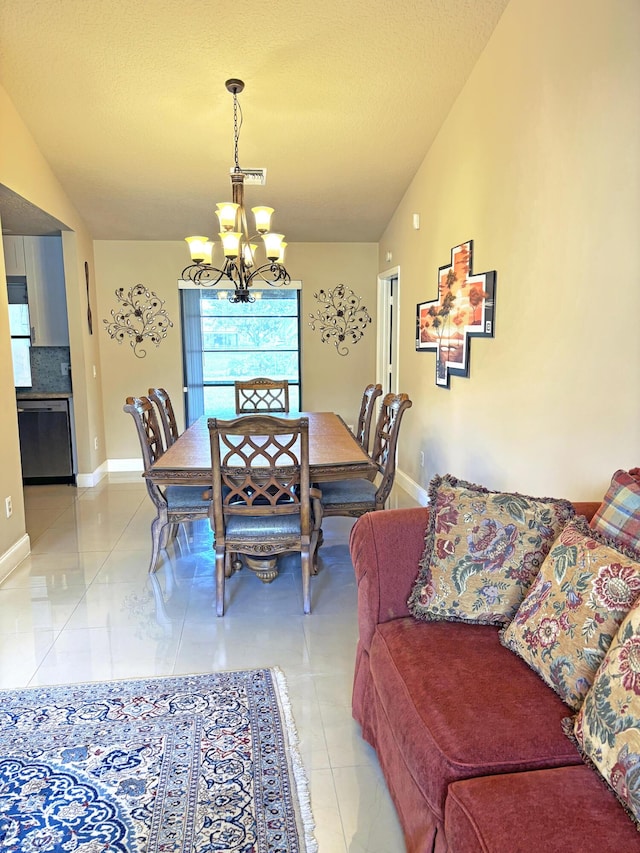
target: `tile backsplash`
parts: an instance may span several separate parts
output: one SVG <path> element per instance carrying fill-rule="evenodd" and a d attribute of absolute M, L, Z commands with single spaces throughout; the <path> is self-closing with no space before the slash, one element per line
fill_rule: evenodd
<path fill-rule="evenodd" d="M 71 392 L 72 388 L 70 369 L 64 376 L 62 366 L 70 364 L 70 347 L 31 347 L 30 353 L 31 363 L 32 384 L 31 388 L 16 388 L 16 392 L 27 391 L 42 393 L 52 393 Z"/>

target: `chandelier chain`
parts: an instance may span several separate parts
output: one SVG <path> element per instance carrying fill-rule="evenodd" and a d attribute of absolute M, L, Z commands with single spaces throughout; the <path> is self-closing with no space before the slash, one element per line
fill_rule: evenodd
<path fill-rule="evenodd" d="M 239 135 L 243 120 L 242 111 L 237 99 L 237 95 L 234 91 L 233 95 L 234 109 L 234 156 L 235 170 L 236 172 L 241 171 L 239 164 Z M 240 114 L 240 122 L 238 122 L 238 111 Z"/>

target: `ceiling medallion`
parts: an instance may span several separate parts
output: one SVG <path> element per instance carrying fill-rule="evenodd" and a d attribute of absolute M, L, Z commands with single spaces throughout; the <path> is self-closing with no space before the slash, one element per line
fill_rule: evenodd
<path fill-rule="evenodd" d="M 256 301 L 249 289 L 255 279 L 276 286 L 290 283 L 290 276 L 283 264 L 285 248 L 284 235 L 270 232 L 270 219 L 274 208 L 266 207 L 251 208 L 255 218 L 256 235 L 249 236 L 244 200 L 244 188 L 245 172 L 240 168 L 238 154 L 238 142 L 242 121 L 242 113 L 237 96 L 244 88 L 244 82 L 235 78 L 226 81 L 225 86 L 233 96 L 234 124 L 234 167 L 231 174 L 232 202 L 217 203 L 217 213 L 221 230 L 219 234 L 225 261 L 221 269 L 212 265 L 214 243 L 205 236 L 186 237 L 193 263 L 182 271 L 182 278 L 203 286 L 214 286 L 222 281 L 233 283 L 234 289 L 229 291 L 229 300 L 235 303 Z M 256 258 L 257 244 L 251 241 L 262 237 L 267 261 L 258 265 Z"/>

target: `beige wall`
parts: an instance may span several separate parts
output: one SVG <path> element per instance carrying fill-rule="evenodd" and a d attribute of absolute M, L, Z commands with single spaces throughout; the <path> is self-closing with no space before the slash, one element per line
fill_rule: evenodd
<path fill-rule="evenodd" d="M 637 330 L 640 313 L 640 171 L 640 4 L 635 0 L 512 0 L 430 151 L 380 241 L 379 269 L 387 268 L 386 251 L 400 267 L 402 291 L 400 385 L 415 401 L 404 423 L 398 466 L 424 488 L 434 473 L 450 473 L 492 487 L 586 499 L 601 497 L 613 470 L 640 464 L 640 335 Z M 451 247 L 473 238 L 475 271 L 497 270 L 495 338 L 471 341 L 470 378 L 452 378 L 450 390 L 435 387 L 435 354 L 415 352 L 415 304 L 436 297 L 438 267 L 449 262 Z M 422 214 L 419 232 L 410 227 L 413 212 Z M 419 450 L 425 453 L 425 468 L 419 468 Z"/>
<path fill-rule="evenodd" d="M 87 473 L 94 471 L 101 462 L 100 451 L 94 451 L 90 436 L 97 433 L 103 446 L 103 417 L 98 382 L 92 378 L 91 366 L 100 364 L 96 335 L 89 336 L 86 318 L 86 292 L 84 274 L 84 260 L 88 261 L 93 271 L 93 251 L 91 237 L 78 214 L 70 203 L 4 90 L 0 86 L 0 183 L 67 225 L 72 230 L 63 234 L 63 240 L 70 335 L 71 363 L 76 419 L 76 433 L 80 472 Z M 0 558 L 25 536 L 16 409 L 11 404 L 0 411 L 0 494 L 3 508 L 0 514 Z M 0 299 L 0 390 L 7 401 L 15 399 L 10 355 L 6 288 Z M 14 513 L 11 519 L 5 520 L 4 499 L 8 494 L 13 497 Z M 0 275 L 4 281 L 4 257 L 0 263 Z"/>
<path fill-rule="evenodd" d="M 99 338 L 102 364 L 101 385 L 105 415 L 106 455 L 109 460 L 138 458 L 140 454 L 138 442 L 130 417 L 121 411 L 127 395 L 146 394 L 148 387 L 164 386 L 176 404 L 181 429 L 184 423 L 182 401 L 182 361 L 179 304 L 177 282 L 181 271 L 188 261 L 187 246 L 180 242 L 95 241 Z M 303 406 L 309 410 L 336 410 L 350 423 L 356 418 L 363 387 L 374 379 L 376 338 L 375 311 L 377 244 L 291 244 L 287 250 L 287 266 L 293 278 L 302 280 L 301 318 Z M 143 284 L 165 301 L 165 308 L 174 325 L 157 348 L 152 344 L 146 347 L 147 353 L 144 358 L 136 358 L 128 341 L 119 344 L 106 333 L 103 321 L 117 305 L 115 290 L 122 286 L 127 290 L 137 283 Z M 330 289 L 342 282 L 360 296 L 374 320 L 361 341 L 344 357 L 338 355 L 334 347 L 322 343 L 318 332 L 309 328 L 309 316 L 318 306 L 312 295 L 321 288 Z"/>
<path fill-rule="evenodd" d="M 0 482 L 0 558 L 25 535 L 25 518 L 22 494 L 22 484 L 16 408 L 4 405 L 0 409 Z M 7 287 L 0 288 L 0 397 L 4 400 L 11 400 L 15 398 L 9 328 Z M 13 513 L 10 519 L 6 518 L 5 497 L 12 497 Z M 5 280 L 4 257 L 0 249 L 0 282 Z M 4 569 L 0 566 L 0 581 L 11 566 Z"/>

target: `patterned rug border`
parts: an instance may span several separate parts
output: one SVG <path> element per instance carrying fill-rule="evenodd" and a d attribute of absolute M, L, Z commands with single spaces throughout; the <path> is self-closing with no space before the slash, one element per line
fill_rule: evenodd
<path fill-rule="evenodd" d="M 314 834 L 315 826 L 312 814 L 308 780 L 300 752 L 299 739 L 289 698 L 286 677 L 281 668 L 276 666 L 255 669 L 237 670 L 225 670 L 208 673 L 191 673 L 162 676 L 148 676 L 108 680 L 53 684 L 11 688 L 0 688 L 0 735 L 10 727 L 2 727 L 2 718 L 11 707 L 8 697 L 13 697 L 13 705 L 21 696 L 75 689 L 82 690 L 101 689 L 117 689 L 120 684 L 126 692 L 135 684 L 146 685 L 148 690 L 152 690 L 154 685 L 181 683 L 191 679 L 203 680 L 237 676 L 248 678 L 252 675 L 269 674 L 284 737 L 284 753 L 288 775 L 291 782 L 291 802 L 295 815 L 300 853 L 318 853 L 318 845 Z"/>
<path fill-rule="evenodd" d="M 302 828 L 306 853 L 317 853 L 318 847 L 314 834 L 315 825 L 311 808 L 308 778 L 304 767 L 300 750 L 298 733 L 294 720 L 284 672 L 277 666 L 270 669 L 276 690 L 276 695 L 285 726 L 287 741 L 287 757 L 289 765 L 289 771 L 293 776 L 297 795 L 298 821 Z"/>

